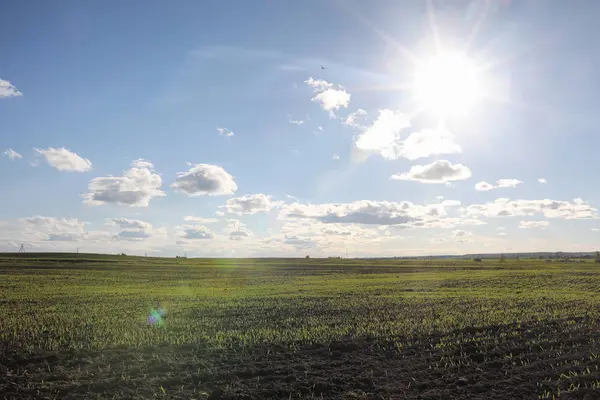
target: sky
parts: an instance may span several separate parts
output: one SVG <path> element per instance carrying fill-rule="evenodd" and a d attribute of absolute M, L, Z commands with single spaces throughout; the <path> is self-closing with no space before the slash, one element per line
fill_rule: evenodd
<path fill-rule="evenodd" d="M 600 247 L 600 189 L 596 164 L 598 150 L 600 54 L 595 38 L 599 1 L 522 0 L 376 1 L 349 0 L 176 2 L 107 0 L 102 3 L 60 0 L 45 2 L 0 0 L 0 251 L 68 251 L 204 257 L 314 257 L 335 256 L 370 257 L 537 251 L 592 251 Z"/>

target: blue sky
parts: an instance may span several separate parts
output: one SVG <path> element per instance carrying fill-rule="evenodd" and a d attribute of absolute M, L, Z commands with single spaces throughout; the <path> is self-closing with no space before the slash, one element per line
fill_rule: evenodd
<path fill-rule="evenodd" d="M 0 165 L 0 251 L 10 251 L 24 243 L 31 251 L 70 250 L 165 255 L 227 256 L 338 255 L 377 256 L 516 251 L 595 250 L 600 239 L 597 209 L 600 199 L 595 162 L 600 143 L 597 88 L 599 55 L 593 36 L 600 4 L 591 0 L 572 3 L 557 1 L 381 1 L 375 2 L 349 1 L 159 2 L 2 2 L 0 20 Z"/>

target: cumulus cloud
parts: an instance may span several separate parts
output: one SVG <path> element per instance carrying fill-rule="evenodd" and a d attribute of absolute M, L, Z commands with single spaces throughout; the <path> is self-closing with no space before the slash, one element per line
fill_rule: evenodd
<path fill-rule="evenodd" d="M 197 223 L 202 224 L 208 224 L 215 223 L 219 222 L 219 219 L 215 218 L 210 218 L 191 216 L 186 216 L 182 219 L 187 222 Z"/>
<path fill-rule="evenodd" d="M 459 225 L 475 225 L 486 224 L 477 218 L 453 218 L 447 217 L 447 208 L 456 206 L 455 202 L 449 205 L 437 204 L 418 205 L 407 201 L 395 203 L 396 202 L 362 200 L 349 203 L 327 204 L 306 204 L 298 203 L 286 204 L 282 206 L 279 215 L 279 219 L 288 221 L 299 220 L 310 220 L 329 225 L 336 224 L 338 231 L 343 224 L 394 226 L 408 228 L 447 228 Z M 299 227 L 294 227 L 294 233 L 298 232 Z"/>
<path fill-rule="evenodd" d="M 519 228 L 528 229 L 545 229 L 549 226 L 549 222 L 545 221 L 520 221 Z"/>
<path fill-rule="evenodd" d="M 370 127 L 364 127 L 355 123 L 355 117 L 351 114 L 345 122 L 350 118 L 349 125 L 363 130 L 354 140 L 354 146 L 359 150 L 369 153 L 378 153 L 386 159 L 396 159 L 402 157 L 411 160 L 428 157 L 435 155 L 461 153 L 461 148 L 455 141 L 451 132 L 442 125 L 432 129 L 427 129 L 412 133 L 405 139 L 400 138 L 402 131 L 411 126 L 408 116 L 399 112 L 387 109 L 379 110 L 379 115 Z"/>
<path fill-rule="evenodd" d="M 404 180 L 417 181 L 423 183 L 437 184 L 452 181 L 468 179 L 471 175 L 471 172 L 469 168 L 461 164 L 452 164 L 446 160 L 439 160 L 427 165 L 415 165 L 407 172 L 390 176 L 393 180 Z"/>
<path fill-rule="evenodd" d="M 496 181 L 496 186 L 499 188 L 506 188 L 511 187 L 513 188 L 520 184 L 524 184 L 522 183 L 524 182 L 517 179 L 501 179 Z"/>
<path fill-rule="evenodd" d="M 191 165 L 189 171 L 177 173 L 176 180 L 171 186 L 175 190 L 183 193 L 191 197 L 206 195 L 212 196 L 227 195 L 231 195 L 237 191 L 237 185 L 234 180 L 234 177 L 227 172 L 220 166 L 208 164 L 201 164 Z"/>
<path fill-rule="evenodd" d="M 10 81 L 0 79 L 0 98 L 16 97 L 21 96 L 22 96 L 22 93 L 13 85 L 9 82 Z"/>
<path fill-rule="evenodd" d="M 492 185 L 484 181 L 479 182 L 475 186 L 475 190 L 480 191 L 488 191 L 493 189 L 502 188 L 514 188 L 524 182 L 517 179 L 501 179 L 496 181 L 496 185 Z"/>
<path fill-rule="evenodd" d="M 544 178 L 538 178 L 538 182 L 542 184 L 546 184 L 547 182 L 548 181 Z"/>
<path fill-rule="evenodd" d="M 337 110 L 341 107 L 347 108 L 350 102 L 351 95 L 343 89 L 342 85 L 335 85 L 323 80 L 316 80 L 311 77 L 304 82 L 313 88 L 316 93 L 312 99 L 314 102 L 319 102 L 325 111 L 330 111 Z"/>
<path fill-rule="evenodd" d="M 230 240 L 239 241 L 243 240 L 246 238 L 254 236 L 252 231 L 249 230 L 244 223 L 236 219 L 228 219 L 228 224 L 229 238 Z"/>
<path fill-rule="evenodd" d="M 153 166 L 150 162 L 140 159 L 132 162 L 130 169 L 124 172 L 123 176 L 116 176 L 98 177 L 91 180 L 88 185 L 88 193 L 83 194 L 84 203 L 91 205 L 116 204 L 121 205 L 143 207 L 147 207 L 153 198 L 165 196 L 167 194 L 160 189 L 162 185 L 162 178 L 154 170 Z"/>
<path fill-rule="evenodd" d="M 351 113 L 343 120 L 343 124 L 355 128 L 360 128 L 364 127 L 368 113 L 363 109 L 359 109 Z"/>
<path fill-rule="evenodd" d="M 483 204 L 476 204 L 470 205 L 462 210 L 464 215 L 471 216 L 502 217 L 543 215 L 547 218 L 572 219 L 594 219 L 598 218 L 598 210 L 581 199 L 574 199 L 573 202 L 552 200 L 551 199 L 535 200 L 512 200 L 505 198 L 499 198 L 494 201 Z"/>
<path fill-rule="evenodd" d="M 60 218 L 40 216 L 24 218 L 19 220 L 23 225 L 26 233 L 41 240 L 52 241 L 76 241 L 84 237 L 85 227 L 86 223 L 76 218 Z"/>
<path fill-rule="evenodd" d="M 400 145 L 400 134 L 402 130 L 410 126 L 410 122 L 407 116 L 401 113 L 389 109 L 379 110 L 378 117 L 371 126 L 367 128 L 354 139 L 354 146 L 358 149 L 366 152 L 375 153 L 379 153 L 385 158 L 393 159 L 398 158 L 398 149 Z"/>
<path fill-rule="evenodd" d="M 220 136 L 230 137 L 234 136 L 234 133 L 231 131 L 225 128 L 220 128 L 222 127 L 218 128 L 217 129 L 217 130 Z"/>
<path fill-rule="evenodd" d="M 116 234 L 115 239 L 132 240 L 140 240 L 147 239 L 153 236 L 154 232 L 152 224 L 144 221 L 125 218 L 112 218 L 107 221 L 108 225 L 116 226 L 122 229 Z"/>
<path fill-rule="evenodd" d="M 83 172 L 91 170 L 92 164 L 90 160 L 82 158 L 81 156 L 68 150 L 63 147 L 59 148 L 42 149 L 34 148 L 36 152 L 43 156 L 48 164 L 60 171 L 79 172 Z"/>
<path fill-rule="evenodd" d="M 443 127 L 438 127 L 433 129 L 428 129 L 412 133 L 402 142 L 401 142 L 396 150 L 397 155 L 412 160 L 428 157 L 435 155 L 461 153 L 461 147 L 454 141 L 454 137 L 450 131 Z"/>
<path fill-rule="evenodd" d="M 202 240 L 213 239 L 216 235 L 206 227 L 202 226 L 184 226 L 183 235 L 182 237 L 189 240 Z"/>
<path fill-rule="evenodd" d="M 273 201 L 271 196 L 263 194 L 254 194 L 245 196 L 229 199 L 224 206 L 219 207 L 224 208 L 228 211 L 226 212 L 240 215 L 249 214 L 254 214 L 258 212 L 269 212 L 272 208 L 284 203 L 282 202 Z"/>
<path fill-rule="evenodd" d="M 488 191 L 494 189 L 494 186 L 484 181 L 482 181 L 475 184 L 475 190 L 480 191 Z"/>
<path fill-rule="evenodd" d="M 11 160 L 21 159 L 23 157 L 21 154 L 10 148 L 5 151 L 2 153 L 6 156 Z"/>

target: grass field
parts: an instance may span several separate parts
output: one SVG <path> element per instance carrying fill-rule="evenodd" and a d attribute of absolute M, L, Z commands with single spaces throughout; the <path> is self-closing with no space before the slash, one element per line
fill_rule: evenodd
<path fill-rule="evenodd" d="M 61 254 L 0 257 L 0 398 L 15 399 L 37 398 L 220 399 L 310 398 L 373 399 L 600 399 L 600 266 L 591 262 L 578 264 L 540 262 L 445 260 L 428 264 L 422 261 L 289 259 L 222 260 L 168 259 Z M 167 311 L 161 323 L 149 323 L 149 317 L 158 304 Z"/>

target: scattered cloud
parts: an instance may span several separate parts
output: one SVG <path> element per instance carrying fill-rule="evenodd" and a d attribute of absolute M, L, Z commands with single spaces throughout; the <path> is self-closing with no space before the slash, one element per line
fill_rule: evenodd
<path fill-rule="evenodd" d="M 512 200 L 505 198 L 499 198 L 494 201 L 483 204 L 473 204 L 462 209 L 464 215 L 469 216 L 502 217 L 543 215 L 547 218 L 572 219 L 594 219 L 598 218 L 598 210 L 581 199 L 574 199 L 573 202 L 553 200 L 549 199 L 537 200 Z"/>
<path fill-rule="evenodd" d="M 306 220 L 316 221 L 323 224 L 354 224 L 368 226 L 378 225 L 383 226 L 394 226 L 398 228 L 448 228 L 460 225 L 480 225 L 486 223 L 476 218 L 456 218 L 447 217 L 447 210 L 458 205 L 455 201 L 444 204 L 434 204 L 420 205 L 405 201 L 397 203 L 384 201 L 361 200 L 349 203 L 343 203 L 333 204 L 329 203 L 321 204 L 313 204 L 295 203 L 282 205 L 278 218 L 289 222 L 295 220 L 301 221 Z"/>
<path fill-rule="evenodd" d="M 408 117 L 402 113 L 387 109 L 379 111 L 378 117 L 371 126 L 366 129 L 354 139 L 354 146 L 360 150 L 371 153 L 380 153 L 384 158 L 393 159 L 397 158 L 398 148 L 400 145 L 400 132 L 411 125 Z"/>
<path fill-rule="evenodd" d="M 549 226 L 549 222 L 545 221 L 520 221 L 519 228 L 528 229 L 545 229 Z"/>
<path fill-rule="evenodd" d="M 505 236 L 508 235 L 504 232 L 500 232 L 499 231 L 498 236 Z"/>
<path fill-rule="evenodd" d="M 263 194 L 253 194 L 251 195 L 245 195 L 241 197 L 233 198 L 227 200 L 226 204 L 219 207 L 226 209 L 228 213 L 241 215 L 254 214 L 260 212 L 267 212 L 279 205 L 284 203 L 281 201 L 273 201 L 271 196 Z"/>
<path fill-rule="evenodd" d="M 184 227 L 182 238 L 189 240 L 202 240 L 211 239 L 215 238 L 215 234 L 206 227 L 202 226 L 193 226 L 189 227 Z"/>
<path fill-rule="evenodd" d="M 412 160 L 428 157 L 435 155 L 461 153 L 461 147 L 455 143 L 454 138 L 450 131 L 443 127 L 438 127 L 433 129 L 428 129 L 412 133 L 402 142 L 401 142 L 396 150 L 397 155 Z"/>
<path fill-rule="evenodd" d="M 210 218 L 191 216 L 186 216 L 182 219 L 187 222 L 197 223 L 202 224 L 208 224 L 215 223 L 219 222 L 219 219 L 215 218 Z"/>
<path fill-rule="evenodd" d="M 166 193 L 160 189 L 162 185 L 162 179 L 159 174 L 155 173 L 153 165 L 149 162 L 144 160 L 139 159 L 133 161 L 130 169 L 124 172 L 123 176 L 116 176 L 98 177 L 91 180 L 88 185 L 88 192 L 82 195 L 85 204 L 94 205 L 113 204 L 130 206 L 135 207 L 147 207 L 152 199 L 158 197 L 166 196 Z"/>
<path fill-rule="evenodd" d="M 75 172 L 85 172 L 91 170 L 92 164 L 90 160 L 82 158 L 81 156 L 68 150 L 63 147 L 59 148 L 51 148 L 43 149 L 33 148 L 36 152 L 43 156 L 48 164 L 60 171 Z"/>
<path fill-rule="evenodd" d="M 302 120 L 297 120 L 289 119 L 288 121 L 290 124 L 299 126 L 304 124 L 304 121 Z"/>
<path fill-rule="evenodd" d="M 234 136 L 234 133 L 231 131 L 225 128 L 219 127 L 217 130 L 220 136 L 230 137 Z"/>
<path fill-rule="evenodd" d="M 335 153 L 332 157 L 332 160 L 340 160 L 340 156 L 336 154 Z"/>
<path fill-rule="evenodd" d="M 427 165 L 415 165 L 407 172 L 390 176 L 393 180 L 404 180 L 415 181 L 423 183 L 437 184 L 452 181 L 468 179 L 471 175 L 471 172 L 469 168 L 461 164 L 452 164 L 446 160 L 439 160 Z"/>
<path fill-rule="evenodd" d="M 402 157 L 411 160 L 429 157 L 435 155 L 461 153 L 461 147 L 455 142 L 454 137 L 450 131 L 441 125 L 434 128 L 411 133 L 405 140 L 401 138 L 402 131 L 411 126 L 409 118 L 405 114 L 388 109 L 379 110 L 378 118 L 367 128 L 356 123 L 356 117 L 351 114 L 346 120 L 346 124 L 363 130 L 354 140 L 354 145 L 357 149 L 370 153 L 378 153 L 386 159 L 397 159 Z"/>
<path fill-rule="evenodd" d="M 254 236 L 252 231 L 249 230 L 244 223 L 236 219 L 229 219 L 228 222 L 229 240 L 240 241 L 246 238 Z"/>
<path fill-rule="evenodd" d="M 37 238 L 38 240 L 47 241 L 76 241 L 84 238 L 86 223 L 76 218 L 59 218 L 40 216 L 24 218 L 19 220 L 24 226 L 25 233 Z"/>
<path fill-rule="evenodd" d="M 517 179 L 501 179 L 496 181 L 496 187 L 499 188 L 507 188 L 511 187 L 513 188 L 520 184 L 524 184 L 522 183 L 524 182 Z"/>
<path fill-rule="evenodd" d="M 366 123 L 366 118 L 368 114 L 364 109 L 359 109 L 351 113 L 343 120 L 343 124 L 355 128 L 364 128 Z"/>
<path fill-rule="evenodd" d="M 23 157 L 21 154 L 10 148 L 5 151 L 2 153 L 6 156 L 11 160 L 15 160 L 20 159 Z"/>
<path fill-rule="evenodd" d="M 300 154 L 299 150 L 295 149 L 292 149 L 292 153 L 297 156 Z"/>
<path fill-rule="evenodd" d="M 311 77 L 304 82 L 313 88 L 316 93 L 312 99 L 314 102 L 319 102 L 325 111 L 330 111 L 337 110 L 341 107 L 347 108 L 350 102 L 351 96 L 348 92 L 345 91 L 341 85 L 335 85 L 323 80 L 316 80 Z"/>
<path fill-rule="evenodd" d="M 488 191 L 494 189 L 494 186 L 484 181 L 482 181 L 475 184 L 475 190 L 480 191 Z"/>
<path fill-rule="evenodd" d="M 596 232 L 600 232 L 600 229 L 598 228 L 591 228 L 591 231 Z"/>
<path fill-rule="evenodd" d="M 544 178 L 538 178 L 538 182 L 542 184 L 546 184 L 547 182 L 548 181 Z"/>
<path fill-rule="evenodd" d="M 188 171 L 177 173 L 176 181 L 170 186 L 175 190 L 183 193 L 190 197 L 207 195 L 211 196 L 230 195 L 237 191 L 237 185 L 234 180 L 234 177 L 227 172 L 220 166 L 208 164 L 188 164 L 192 167 Z"/>
<path fill-rule="evenodd" d="M 116 234 L 115 239 L 126 240 L 142 240 L 150 238 L 154 234 L 152 224 L 144 221 L 136 220 L 125 218 L 112 218 L 107 221 L 108 225 L 116 226 L 122 229 Z"/>
<path fill-rule="evenodd" d="M 16 97 L 21 96 L 22 96 L 22 93 L 13 85 L 9 82 L 10 81 L 0 79 L 0 98 Z"/>
<path fill-rule="evenodd" d="M 499 188 L 514 188 L 518 185 L 523 184 L 523 181 L 515 179 L 501 179 L 496 181 L 496 185 L 492 185 L 484 181 L 478 182 L 475 186 L 475 190 L 480 191 L 487 191 Z"/>

